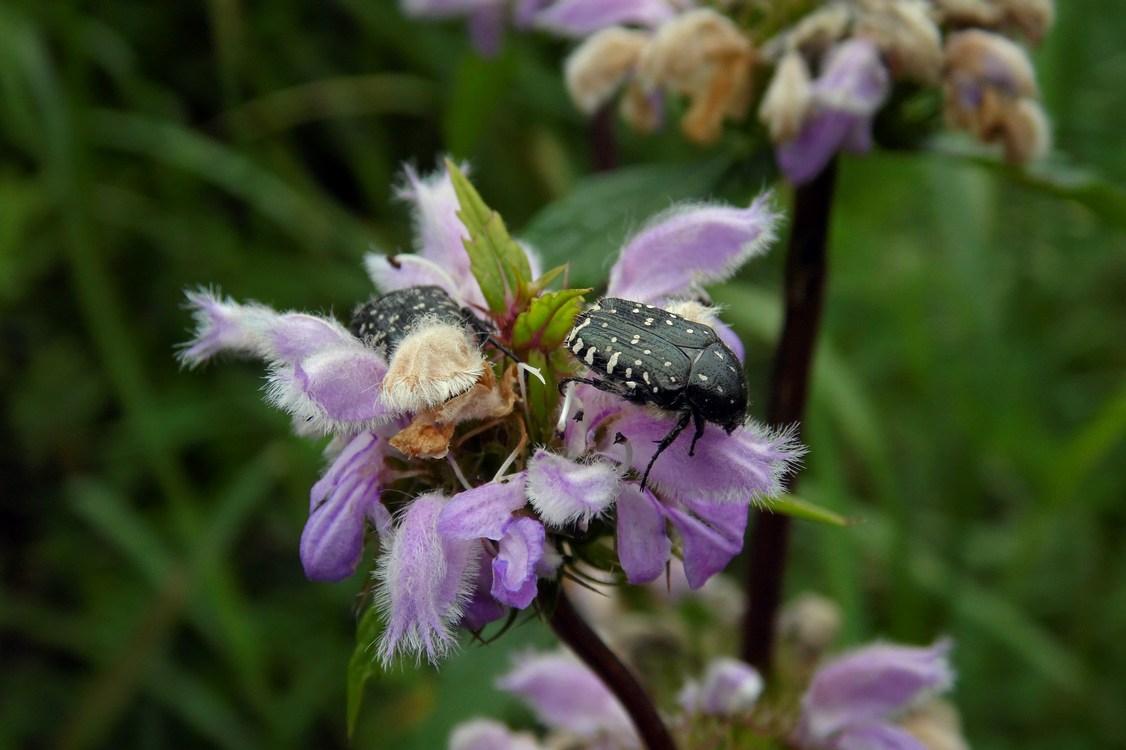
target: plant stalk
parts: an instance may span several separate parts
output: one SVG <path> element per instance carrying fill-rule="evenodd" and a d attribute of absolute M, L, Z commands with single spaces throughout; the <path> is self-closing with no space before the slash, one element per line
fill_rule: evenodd
<path fill-rule="evenodd" d="M 632 720 L 647 750 L 677 750 L 672 737 L 649 697 L 631 672 L 580 616 L 564 592 L 560 588 L 550 619 L 550 624 L 555 632 L 603 682 L 618 699 Z"/>
<path fill-rule="evenodd" d="M 824 286 L 827 274 L 827 244 L 837 165 L 835 157 L 814 179 L 795 189 L 795 206 L 784 272 L 784 322 L 776 353 L 768 399 L 767 423 L 777 429 L 797 425 L 799 438 L 807 400 L 811 367 L 821 316 Z M 789 543 L 790 519 L 783 515 L 758 510 L 749 540 L 749 566 L 746 579 L 747 609 L 743 625 L 743 659 L 768 676 L 772 668 L 775 622 L 782 595 Z M 800 468 L 783 480 L 784 490 L 788 492 L 795 490 L 800 474 Z"/>

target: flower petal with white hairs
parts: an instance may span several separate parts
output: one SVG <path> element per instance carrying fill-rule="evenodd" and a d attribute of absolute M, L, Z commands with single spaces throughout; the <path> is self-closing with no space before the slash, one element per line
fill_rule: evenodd
<path fill-rule="evenodd" d="M 774 239 L 779 215 L 771 206 L 771 195 L 759 196 L 748 208 L 706 205 L 677 206 L 655 217 L 623 247 L 619 258 L 611 269 L 607 296 L 660 305 L 671 297 L 694 297 L 701 293 L 703 285 L 726 280 L 751 258 L 764 254 Z"/>
<path fill-rule="evenodd" d="M 195 336 L 180 352 L 181 361 L 193 367 L 223 352 L 254 355 L 266 360 L 269 368 L 268 401 L 290 413 L 303 430 L 312 432 L 359 431 L 385 422 L 396 414 L 380 400 L 380 388 L 387 370 L 387 363 L 380 354 L 365 346 L 336 321 L 300 313 L 279 313 L 261 304 L 240 304 L 203 290 L 186 294 L 196 322 Z"/>
<path fill-rule="evenodd" d="M 376 577 L 380 584 L 376 593 L 376 604 L 388 620 L 378 644 L 378 653 L 385 665 L 399 654 L 413 654 L 436 663 L 456 646 L 455 627 L 461 618 L 464 605 L 469 597 L 476 574 L 475 542 L 448 538 L 438 532 L 438 517 L 446 500 L 440 493 L 429 493 L 415 498 L 407 507 L 385 544 L 386 549 L 376 569 Z"/>

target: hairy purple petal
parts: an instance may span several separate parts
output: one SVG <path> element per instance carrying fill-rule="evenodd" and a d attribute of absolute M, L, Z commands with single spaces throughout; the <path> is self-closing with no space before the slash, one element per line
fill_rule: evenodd
<path fill-rule="evenodd" d="M 290 366 L 284 365 L 273 368 L 267 393 L 269 401 L 298 419 L 321 424 L 326 432 L 342 423 L 361 425 L 377 424 L 395 415 L 379 398 L 381 384 L 387 369 L 385 362 L 377 353 L 353 339 L 300 360 Z"/>
<path fill-rule="evenodd" d="M 690 588 L 699 589 L 714 575 L 722 571 L 734 556 L 738 554 L 743 544 L 743 534 L 749 512 L 749 506 L 726 503 L 707 503 L 696 501 L 687 501 L 682 508 L 666 508 L 667 516 L 677 531 L 681 539 L 684 569 Z"/>
<path fill-rule="evenodd" d="M 634 584 L 646 583 L 656 579 L 664 573 L 671 553 L 671 541 L 668 536 L 662 507 L 649 490 L 641 491 L 638 484 L 629 482 L 623 484 L 617 503 L 617 519 L 616 528 L 618 557 L 629 583 Z"/>
<path fill-rule="evenodd" d="M 624 748 L 640 747 L 637 735 L 628 716 L 615 697 L 589 668 L 562 654 L 537 654 L 518 659 L 513 670 L 498 679 L 497 687 L 518 696 L 532 708 L 541 721 L 550 728 L 569 731 L 585 739 L 613 738 Z"/>
<path fill-rule="evenodd" d="M 388 664 L 396 654 L 411 653 L 435 663 L 455 647 L 456 641 L 453 629 L 461 618 L 464 604 L 468 599 L 476 573 L 475 542 L 446 538 L 438 532 L 438 517 L 446 499 L 437 493 L 429 493 L 412 500 L 387 543 L 375 573 L 380 585 L 376 593 L 377 605 L 387 615 L 387 625 L 377 646 L 381 661 Z"/>
<path fill-rule="evenodd" d="M 694 681 L 688 683 L 678 696 L 678 701 L 686 713 L 728 717 L 748 711 L 755 705 L 764 688 L 764 680 L 755 668 L 743 662 L 729 658 L 720 658 L 711 663 L 702 681 L 698 683 Z"/>
<path fill-rule="evenodd" d="M 657 304 L 672 296 L 696 296 L 704 284 L 726 280 L 741 266 L 753 257 L 763 254 L 775 237 L 775 226 L 780 215 L 770 207 L 770 195 L 763 195 L 745 209 L 725 206 L 693 205 L 675 207 L 657 216 L 625 245 L 618 260 L 611 269 L 607 295 L 643 302 Z"/>
<path fill-rule="evenodd" d="M 879 722 L 874 722 L 847 727 L 835 736 L 828 746 L 835 750 L 928 750 L 928 746 L 921 742 L 907 731 L 895 725 Z"/>
<path fill-rule="evenodd" d="M 257 303 L 243 305 L 199 290 L 187 295 L 197 323 L 195 337 L 181 353 L 182 362 L 195 365 L 222 351 L 256 355 L 267 361 L 269 369 L 268 401 L 290 413 L 303 430 L 313 432 L 354 431 L 387 421 L 392 415 L 377 397 L 388 366 L 381 355 L 365 346 L 336 321 L 300 313 L 279 313 Z"/>
<path fill-rule="evenodd" d="M 438 527 L 440 533 L 455 539 L 475 539 L 484 538 L 499 540 L 503 535 L 505 525 L 509 523 L 513 512 L 525 506 L 524 476 L 520 474 L 504 482 L 493 482 L 459 493 L 441 511 Z"/>
<path fill-rule="evenodd" d="M 492 564 L 493 578 L 491 593 L 494 598 L 503 603 L 521 609 L 527 608 L 537 594 L 537 566 L 544 554 L 545 530 L 541 523 L 530 517 L 514 518 L 506 525 L 498 546 L 498 553 Z"/>
<path fill-rule="evenodd" d="M 422 266 L 408 258 L 397 264 L 384 255 L 372 254 L 365 255 L 365 265 L 375 285 L 385 292 L 417 285 L 438 285 L 460 303 L 484 305 L 483 298 L 470 269 L 470 260 L 463 243 L 470 235 L 457 215 L 459 205 L 449 173 L 445 169 L 425 177 L 408 168 L 406 172 L 407 183 L 399 195 L 412 203 L 417 256 L 423 260 Z"/>
<path fill-rule="evenodd" d="M 680 502 L 696 500 L 744 505 L 778 494 L 780 478 L 803 453 L 789 433 L 774 434 L 751 422 L 728 435 L 719 426 L 708 424 L 696 446 L 695 456 L 688 455 L 691 444 L 690 428 L 661 454 L 652 467 L 649 480 L 664 498 Z M 613 418 L 613 429 L 627 437 L 630 449 L 617 445 L 605 446 L 604 453 L 622 461 L 631 454 L 633 467 L 639 472 L 643 471 L 656 450 L 656 444 L 673 428 L 675 415 L 664 416 L 621 401 Z"/>
<path fill-rule="evenodd" d="M 195 336 L 180 352 L 181 361 L 193 367 L 221 352 L 255 355 L 266 360 L 291 363 L 354 338 L 336 321 L 296 312 L 280 313 L 258 303 L 241 304 L 206 290 L 196 290 L 185 293 L 196 324 Z"/>
<path fill-rule="evenodd" d="M 511 732 L 505 725 L 490 719 L 477 718 L 464 723 L 455 728 L 450 738 L 448 750 L 539 750 L 542 746 L 527 734 Z"/>
<path fill-rule="evenodd" d="M 932 694 L 948 689 L 953 680 L 953 672 L 949 664 L 948 655 L 952 645 L 949 640 L 941 640 L 929 647 L 923 648 L 881 644 L 866 647 L 841 657 L 817 672 L 802 700 L 801 735 L 817 746 L 846 727 L 878 721 L 903 710 Z"/>
<path fill-rule="evenodd" d="M 579 39 L 588 36 L 601 29 L 616 25 L 635 25 L 654 28 L 674 17 L 676 12 L 667 0 L 558 0 L 536 15 L 533 25 L 561 36 Z"/>
<path fill-rule="evenodd" d="M 387 511 L 379 502 L 384 454 L 383 444 L 377 436 L 366 431 L 353 439 L 334 461 L 325 474 L 310 490 L 310 516 L 301 537 L 300 557 L 309 580 L 335 582 L 346 578 L 354 572 L 362 556 L 365 521 L 369 519 L 378 524 Z"/>
<path fill-rule="evenodd" d="M 617 498 L 620 482 L 615 467 L 603 462 L 579 463 L 540 448 L 527 463 L 526 486 L 527 498 L 546 523 L 555 526 L 565 526 L 575 522 L 584 523 L 606 511 Z"/>

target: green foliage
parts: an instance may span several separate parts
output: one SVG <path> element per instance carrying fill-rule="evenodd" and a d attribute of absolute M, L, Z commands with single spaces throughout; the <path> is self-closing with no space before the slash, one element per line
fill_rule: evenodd
<path fill-rule="evenodd" d="M 460 206 L 458 215 L 471 236 L 464 243 L 470 259 L 470 267 L 490 308 L 497 313 L 507 311 L 511 300 L 523 302 L 529 299 L 528 285 L 531 280 L 531 271 L 526 254 L 518 244 L 509 236 L 503 220 L 498 213 L 487 206 L 471 183 L 452 161 L 447 159 L 446 163 Z"/>
<path fill-rule="evenodd" d="M 379 662 L 375 653 L 376 645 L 383 629 L 383 622 L 376 607 L 369 604 L 362 612 L 356 626 L 356 644 L 348 664 L 347 675 L 347 724 L 349 738 L 353 735 L 362 704 L 365 688 L 369 680 L 380 674 Z"/>
<path fill-rule="evenodd" d="M 518 351 L 534 348 L 549 354 L 560 346 L 573 325 L 575 318 L 582 309 L 584 295 L 590 292 L 589 289 L 570 289 L 546 293 L 534 299 L 528 309 L 517 316 L 513 329 L 512 345 Z"/>
<path fill-rule="evenodd" d="M 557 66 L 565 48 L 512 34 L 498 62 L 473 59 L 461 25 L 409 22 L 394 3 L 351 0 L 325 5 L 215 3 L 15 3 L 0 4 L 0 477 L 0 747 L 338 747 L 375 748 L 441 748 L 451 725 L 477 714 L 523 718 L 491 685 L 513 650 L 550 642 L 541 623 L 521 623 L 496 644 L 467 646 L 439 672 L 412 670 L 367 682 L 358 711 L 354 681 L 367 671 L 356 650 L 356 601 L 366 575 L 332 586 L 307 582 L 296 557 L 310 486 L 322 468 L 321 446 L 288 436 L 289 421 L 260 402 L 261 367 L 233 362 L 182 373 L 171 355 L 188 334 L 181 289 L 203 284 L 282 308 L 346 312 L 373 292 L 359 265 L 370 244 L 390 253 L 411 243 L 408 216 L 392 195 L 401 162 L 429 171 L 442 151 L 474 162 L 474 186 L 551 265 L 570 262 L 569 284 L 598 287 L 627 232 L 673 202 L 765 188 L 767 180 L 734 154 L 678 146 L 675 131 L 645 139 L 618 130 L 625 165 L 618 172 L 588 177 L 584 123 L 564 97 Z M 830 593 L 845 609 L 846 644 L 881 636 L 922 642 L 946 632 L 956 639 L 956 696 L 972 746 L 989 750 L 1112 747 L 1126 735 L 1122 623 L 1126 621 L 1126 475 L 1126 397 L 1121 322 L 1126 319 L 1126 236 L 1122 233 L 1126 86 L 1121 54 L 1126 22 L 1117 0 L 1057 2 L 1059 21 L 1036 60 L 1062 159 L 1027 173 L 960 156 L 881 153 L 844 160 L 834 221 L 824 337 L 815 367 L 801 498 L 860 524 L 846 528 L 797 521 L 788 586 Z M 778 312 L 778 252 L 713 293 L 747 344 L 752 408 L 760 414 Z M 529 380 L 530 407 L 548 413 L 556 395 Z M 529 364 L 552 366 L 534 349 Z"/>

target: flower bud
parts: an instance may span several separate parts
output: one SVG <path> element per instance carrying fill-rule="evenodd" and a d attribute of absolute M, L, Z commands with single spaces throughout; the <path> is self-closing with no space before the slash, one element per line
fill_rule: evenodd
<path fill-rule="evenodd" d="M 719 138 L 724 117 L 742 117 L 750 103 L 750 69 L 752 61 L 751 43 L 730 19 L 710 9 L 703 8 L 690 11 L 663 25 L 643 51 L 638 62 L 638 76 L 643 88 L 650 90 L 662 87 L 688 97 L 691 104 L 682 122 L 682 130 L 688 138 L 698 143 L 711 143 Z"/>
<path fill-rule="evenodd" d="M 591 36 L 568 57 L 564 65 L 565 82 L 572 99 L 580 110 L 587 114 L 592 114 L 615 94 L 630 75 L 642 50 L 650 37 L 646 32 L 631 30 L 616 26 L 604 29 Z"/>
<path fill-rule="evenodd" d="M 810 73 L 802 55 L 796 52 L 789 52 L 784 55 L 764 96 L 758 112 L 760 118 L 767 127 L 771 138 L 776 143 L 790 140 L 798 134 L 811 108 L 812 100 Z"/>
<path fill-rule="evenodd" d="M 859 38 L 869 38 L 878 46 L 893 78 L 906 78 L 932 84 L 938 80 L 942 66 L 942 53 L 941 38 L 938 28 L 930 16 L 927 5 L 917 0 L 896 0 L 879 4 L 878 9 L 859 15 L 853 28 L 853 34 Z"/>
<path fill-rule="evenodd" d="M 1043 111 L 1035 100 L 1038 95 L 1033 69 L 1026 53 L 1016 44 L 1001 35 L 975 30 L 953 34 L 947 41 L 944 113 L 949 127 L 968 130 L 985 143 L 1002 143 L 1006 159 L 1011 162 L 1023 162 L 1043 155 L 1050 146 L 1050 128 Z"/>

